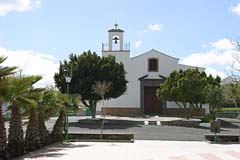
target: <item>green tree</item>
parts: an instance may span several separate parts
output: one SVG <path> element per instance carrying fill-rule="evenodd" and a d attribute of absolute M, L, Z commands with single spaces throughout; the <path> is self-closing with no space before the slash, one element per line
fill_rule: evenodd
<path fill-rule="evenodd" d="M 118 63 L 115 61 L 115 57 L 111 56 L 106 57 L 102 57 L 98 56 L 95 52 L 87 51 L 89 52 L 84 52 L 80 55 L 76 55 L 72 54 L 69 57 L 69 61 L 60 62 L 59 72 L 55 74 L 54 78 L 57 87 L 62 93 L 66 93 L 66 82 L 64 76 L 68 73 L 72 73 L 72 81 L 70 87 L 70 93 L 77 93 L 81 95 L 81 101 L 84 105 L 90 109 L 92 113 L 92 117 L 95 118 L 96 110 L 96 105 L 99 100 L 101 100 L 101 96 L 94 92 L 92 87 L 96 81 L 103 81 L 111 83 L 111 87 L 110 91 L 105 94 L 105 99 L 116 98 L 120 96 L 125 92 L 127 88 L 126 83 L 127 85 L 127 81 L 125 78 L 125 74 L 124 67 L 122 63 Z"/>
<path fill-rule="evenodd" d="M 187 69 L 189 70 L 181 71 L 183 70 L 177 71 L 173 71 L 167 79 L 161 84 L 159 89 L 157 90 L 157 94 L 159 97 L 161 99 L 169 101 L 174 101 L 180 108 L 184 108 L 186 111 L 186 118 L 189 119 L 191 113 L 191 109 L 200 108 L 206 103 L 206 87 L 209 85 L 219 85 L 220 81 L 220 77 L 214 78 L 211 76 L 207 76 L 205 72 L 199 72 L 198 69 Z"/>
<path fill-rule="evenodd" d="M 231 101 L 237 109 L 238 106 L 237 101 L 240 97 L 240 84 L 235 82 L 236 83 L 232 83 L 226 84 L 223 86 L 223 93 L 225 101 Z"/>
<path fill-rule="evenodd" d="M 11 104 L 10 109 L 11 107 L 11 115 L 9 132 L 8 139 L 8 146 L 10 157 L 16 157 L 22 155 L 24 152 L 24 147 L 23 132 L 22 123 L 21 108 L 25 105 L 34 104 L 34 100 L 29 98 L 29 91 L 32 87 L 32 85 L 39 81 L 42 78 L 39 76 L 27 76 L 29 77 L 24 77 L 20 78 L 12 77 L 8 79 L 9 83 L 9 92 L 8 99 Z"/>
<path fill-rule="evenodd" d="M 8 90 L 8 82 L 6 81 L 6 77 L 10 76 L 10 75 L 14 74 L 17 68 L 18 67 L 5 67 L 1 66 L 1 64 L 7 59 L 3 57 L 0 57 L 0 153 L 0 157 L 5 157 L 6 155 L 7 142 L 6 133 L 6 128 L 5 128 L 3 116 L 2 111 L 2 107 L 3 103 L 6 99 L 7 94 Z"/>
<path fill-rule="evenodd" d="M 215 112 L 220 110 L 222 107 L 224 101 L 223 100 L 224 98 L 222 88 L 221 86 L 209 86 L 207 90 L 207 94 L 206 101 L 209 105 L 210 114 L 214 116 L 214 114 Z"/>

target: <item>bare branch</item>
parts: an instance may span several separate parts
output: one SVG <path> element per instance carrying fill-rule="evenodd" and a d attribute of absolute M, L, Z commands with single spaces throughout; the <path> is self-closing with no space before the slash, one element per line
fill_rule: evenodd
<path fill-rule="evenodd" d="M 107 92 L 109 92 L 109 91 L 111 88 L 111 82 L 99 81 L 95 82 L 95 83 L 92 87 L 93 91 L 100 96 L 101 96 L 101 97 L 104 101 L 104 97 Z"/>
<path fill-rule="evenodd" d="M 232 56 L 233 60 L 234 60 L 230 66 L 232 70 L 231 74 L 230 75 L 231 79 L 232 77 L 233 82 L 239 82 L 240 80 L 240 76 L 238 75 L 240 71 L 240 41 L 236 40 L 231 40 L 230 42 L 233 44 L 235 52 L 234 53 Z"/>

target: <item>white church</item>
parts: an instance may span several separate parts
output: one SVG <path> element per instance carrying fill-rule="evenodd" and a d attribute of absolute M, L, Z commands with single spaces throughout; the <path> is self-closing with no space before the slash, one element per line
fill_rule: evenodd
<path fill-rule="evenodd" d="M 124 30 L 120 29 L 116 23 L 113 29 L 108 30 L 108 43 L 102 43 L 102 56 L 106 56 L 111 55 L 115 56 L 117 62 L 122 62 L 127 73 L 126 78 L 128 81 L 127 87 L 127 91 L 121 96 L 115 99 L 108 100 L 106 107 L 102 108 L 98 104 L 97 110 L 103 112 L 108 115 L 112 115 L 131 116 L 141 114 L 168 115 L 182 115 L 186 112 L 177 106 L 174 102 L 162 102 L 157 98 L 156 94 L 156 90 L 165 79 L 165 77 L 168 77 L 172 71 L 181 69 L 183 70 L 197 68 L 201 71 L 205 70 L 204 68 L 184 65 L 179 63 L 179 58 L 176 58 L 156 50 L 152 49 L 135 57 L 130 57 L 130 43 L 124 43 Z M 200 114 L 204 114 L 204 109 L 202 109 L 198 111 L 197 110 L 196 115 Z"/>

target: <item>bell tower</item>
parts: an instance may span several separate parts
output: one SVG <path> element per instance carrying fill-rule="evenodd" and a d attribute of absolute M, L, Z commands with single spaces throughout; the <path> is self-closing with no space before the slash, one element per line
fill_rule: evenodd
<path fill-rule="evenodd" d="M 124 31 L 118 28 L 118 24 L 115 24 L 114 27 L 114 29 L 111 29 L 108 31 L 109 35 L 108 40 L 109 38 L 109 50 L 121 50 L 119 51 L 123 50 L 123 37 Z"/>
<path fill-rule="evenodd" d="M 116 57 L 116 61 L 120 62 L 120 61 L 124 63 L 128 58 L 129 60 L 130 52 L 130 43 L 125 43 L 123 42 L 124 36 L 124 30 L 120 29 L 118 25 L 119 24 L 114 24 L 114 28 L 109 30 L 108 31 L 108 43 L 103 43 L 102 46 L 102 55 L 105 56 L 112 55 Z"/>

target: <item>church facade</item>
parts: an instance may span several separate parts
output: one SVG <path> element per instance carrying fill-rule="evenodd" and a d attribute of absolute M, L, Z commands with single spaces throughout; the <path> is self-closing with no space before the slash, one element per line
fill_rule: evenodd
<path fill-rule="evenodd" d="M 126 71 L 126 78 L 128 81 L 127 87 L 127 91 L 121 96 L 115 99 L 108 100 L 106 107 L 99 107 L 102 105 L 98 105 L 97 109 L 105 114 L 114 115 L 118 115 L 127 116 L 141 114 L 153 114 L 158 115 L 171 114 L 173 115 L 184 114 L 183 109 L 177 107 L 177 105 L 173 102 L 163 102 L 158 99 L 156 95 L 156 90 L 169 74 L 173 71 L 182 69 L 182 70 L 198 68 L 200 71 L 204 71 L 204 68 L 184 65 L 179 63 L 179 59 L 168 55 L 159 51 L 152 49 L 146 52 L 134 57 L 130 58 L 130 43 L 124 43 L 124 31 L 121 29 L 119 29 L 116 23 L 113 29 L 108 30 L 108 44 L 102 44 L 102 56 L 106 56 L 110 55 L 115 56 L 117 62 L 122 62 Z M 202 110 L 197 113 L 203 114 L 204 110 Z"/>

